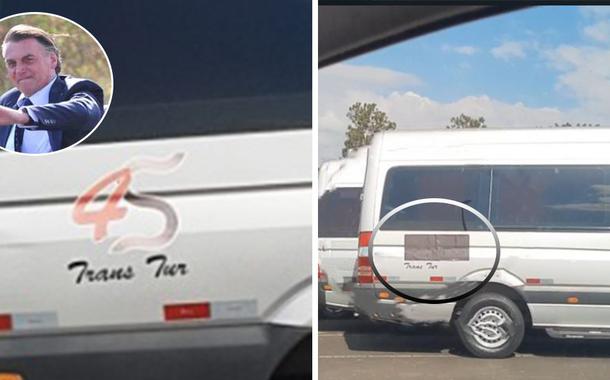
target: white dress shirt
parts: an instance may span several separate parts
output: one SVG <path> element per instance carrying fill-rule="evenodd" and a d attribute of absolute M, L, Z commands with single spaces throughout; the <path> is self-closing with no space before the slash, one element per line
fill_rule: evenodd
<path fill-rule="evenodd" d="M 52 151 L 47 130 L 39 130 L 41 131 L 25 129 L 21 148 L 21 152 L 26 153 L 47 153 Z M 56 75 L 47 85 L 31 96 L 30 95 L 29 99 L 33 105 L 44 105 L 49 104 L 49 96 L 50 90 L 57 77 Z M 11 129 L 5 149 L 15 151 L 14 142 L 15 128 L 35 128 L 35 126 L 14 125 Z M 18 104 L 25 97 L 22 93 L 18 100 Z M 34 121 L 38 121 L 35 118 Z"/>

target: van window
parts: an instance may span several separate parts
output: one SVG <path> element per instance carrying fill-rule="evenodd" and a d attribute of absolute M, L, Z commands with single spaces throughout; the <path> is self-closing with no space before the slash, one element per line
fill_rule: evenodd
<path fill-rule="evenodd" d="M 114 95 L 105 120 L 82 144 L 114 142 L 248 132 L 311 128 L 311 2 L 305 0 L 252 2 L 248 0 L 189 2 L 188 6 L 177 6 L 164 1 L 143 3 L 138 0 L 126 0 L 109 5 L 104 2 L 83 2 L 34 0 L 30 2 L 8 1 L 0 2 L 0 10 L 5 15 L 36 9 L 65 16 L 82 25 L 95 36 L 108 54 L 114 77 Z"/>
<path fill-rule="evenodd" d="M 339 237 L 354 238 L 358 236 L 361 207 L 360 195 L 363 188 L 338 188 L 332 191 L 327 192 L 318 200 L 318 233 L 319 237 Z"/>
<path fill-rule="evenodd" d="M 192 2 L 186 7 L 172 7 L 169 13 L 165 2 L 148 2 L 144 8 L 140 1 L 130 0 L 108 6 L 104 5 L 94 12 L 90 9 L 85 13 L 104 15 L 89 19 L 87 26 L 107 49 L 114 70 L 115 96 L 106 119 L 87 142 L 121 141 L 303 128 L 311 128 L 311 3 L 307 1 L 271 1 L 253 4 L 249 1 L 213 2 Z M 130 14 L 134 17 L 116 17 L 117 14 Z M 133 41 L 138 41 L 138 46 L 133 46 Z"/>
<path fill-rule="evenodd" d="M 554 229 L 578 229 L 610 228 L 610 186 L 608 182 L 610 175 L 609 168 L 600 166 L 565 167 L 537 166 L 521 166 L 519 167 L 503 167 L 494 169 L 491 220 L 495 227 L 510 229 L 533 229 L 537 230 Z"/>
<path fill-rule="evenodd" d="M 380 218 L 404 203 L 424 198 L 446 198 L 464 203 L 474 208 L 486 216 L 488 215 L 490 169 L 481 167 L 396 167 L 389 170 L 386 178 L 383 195 Z M 392 217 L 383 225 L 382 230 L 485 230 L 486 226 L 475 216 L 471 213 L 454 206 L 439 204 L 426 204 L 412 207 L 402 211 Z"/>

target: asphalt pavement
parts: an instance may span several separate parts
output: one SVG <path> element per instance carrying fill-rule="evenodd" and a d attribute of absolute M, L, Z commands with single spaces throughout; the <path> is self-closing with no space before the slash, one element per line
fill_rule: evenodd
<path fill-rule="evenodd" d="M 368 379 L 467 380 L 485 379 L 514 380 L 530 379 L 545 380 L 582 379 L 587 380 L 610 379 L 610 340 L 575 340 L 555 339 L 548 337 L 544 331 L 534 330 L 528 332 L 523 343 L 514 356 L 506 359 L 481 359 L 472 357 L 461 345 L 457 336 L 450 328 L 437 326 L 412 328 L 371 322 L 363 319 L 319 320 L 319 380 L 352 379 Z"/>

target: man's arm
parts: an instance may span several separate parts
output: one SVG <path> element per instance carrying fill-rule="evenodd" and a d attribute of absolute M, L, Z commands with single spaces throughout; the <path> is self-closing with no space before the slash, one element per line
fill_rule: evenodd
<path fill-rule="evenodd" d="M 24 112 L 0 105 L 0 128 L 7 127 L 12 127 L 13 124 L 18 124 L 27 125 L 30 121 L 30 117 Z"/>
<path fill-rule="evenodd" d="M 30 121 L 27 127 L 34 126 L 36 130 L 55 130 L 78 129 L 91 129 L 98 123 L 103 114 L 103 109 L 92 94 L 88 92 L 78 92 L 71 95 L 70 99 L 62 102 L 36 106 L 27 106 L 22 108 L 27 111 Z"/>

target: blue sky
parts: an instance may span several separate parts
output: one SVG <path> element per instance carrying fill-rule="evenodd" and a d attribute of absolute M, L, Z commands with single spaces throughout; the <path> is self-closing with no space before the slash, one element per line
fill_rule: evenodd
<path fill-rule="evenodd" d="M 468 95 L 487 95 L 506 102 L 524 102 L 534 107 L 551 106 L 574 106 L 574 98 L 559 91 L 553 91 L 557 71 L 551 68 L 530 45 L 536 44 L 541 48 L 555 46 L 560 43 L 569 44 L 577 43 L 583 39 L 582 32 L 583 16 L 576 7 L 549 6 L 522 10 L 447 29 L 362 56 L 347 62 L 356 65 L 368 65 L 412 73 L 423 79 L 425 85 L 421 87 L 419 94 L 441 101 L 453 101 Z M 507 41 L 514 41 L 525 44 L 524 58 L 504 59 L 495 58 L 489 51 Z M 478 49 L 470 55 L 458 53 L 450 49 L 466 46 Z"/>
<path fill-rule="evenodd" d="M 402 129 L 425 129 L 444 128 L 450 117 L 463 113 L 476 117 L 484 116 L 489 127 L 509 128 L 547 126 L 555 123 L 576 122 L 597 123 L 610 127 L 610 7 L 545 6 L 525 9 L 460 25 L 390 46 L 323 69 L 319 73 L 319 126 L 320 160 L 336 158 L 343 142 L 345 130 L 349 122 L 345 116 L 348 107 L 356 101 L 374 102 Z"/>

